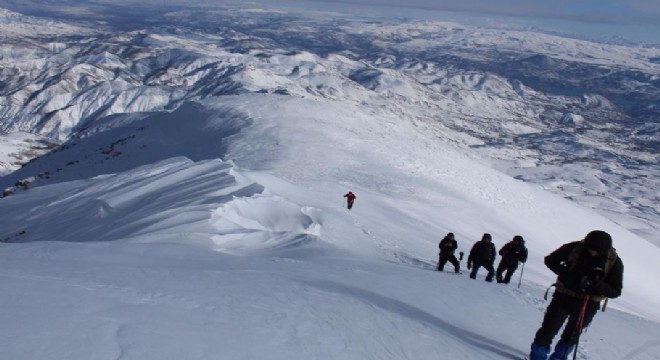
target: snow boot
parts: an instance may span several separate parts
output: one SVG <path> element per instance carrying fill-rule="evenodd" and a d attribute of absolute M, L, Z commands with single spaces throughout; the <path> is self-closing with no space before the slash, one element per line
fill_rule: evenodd
<path fill-rule="evenodd" d="M 529 356 L 529 360 L 547 360 L 548 355 L 550 351 L 550 346 L 545 346 L 539 345 L 535 343 L 532 343 L 531 348 L 531 350 Z"/>
<path fill-rule="evenodd" d="M 561 341 L 556 344 L 554 351 L 550 357 L 549 360 L 567 360 L 569 355 L 573 352 L 575 345 L 569 344 Z"/>

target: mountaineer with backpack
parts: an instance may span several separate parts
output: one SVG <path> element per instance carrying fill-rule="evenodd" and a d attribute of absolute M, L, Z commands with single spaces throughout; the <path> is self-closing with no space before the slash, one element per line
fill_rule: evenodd
<path fill-rule="evenodd" d="M 439 246 L 440 253 L 439 254 L 439 259 L 437 269 L 439 271 L 444 271 L 445 264 L 449 261 L 454 267 L 455 273 L 460 273 L 460 265 L 459 261 L 454 254 L 458 246 L 453 233 L 450 232 L 440 241 Z M 461 259 L 463 254 L 461 251 Z"/>
<path fill-rule="evenodd" d="M 600 301 L 609 298 L 615 298 L 621 295 L 623 284 L 623 263 L 612 246 L 612 239 L 610 235 L 603 231 L 596 230 L 589 233 L 583 240 L 565 244 L 545 257 L 544 261 L 547 267 L 558 275 L 552 300 L 547 309 L 541 326 L 536 333 L 529 357 L 530 360 L 546 360 L 548 356 L 553 339 L 568 318 L 568 322 L 549 360 L 565 360 L 572 351 L 576 350 L 580 335 L 583 328 L 588 326 L 600 307 Z"/>
<path fill-rule="evenodd" d="M 472 270 L 470 274 L 470 279 L 475 279 L 479 268 L 483 266 L 488 272 L 485 280 L 492 283 L 495 272 L 493 267 L 496 255 L 496 249 L 492 242 L 492 237 L 488 232 L 482 235 L 482 239 L 474 244 L 469 254 L 467 262 L 467 268 Z"/>
<path fill-rule="evenodd" d="M 501 259 L 496 272 L 496 278 L 498 283 L 508 284 L 510 281 L 512 276 L 516 270 L 519 262 L 525 263 L 528 257 L 528 253 L 523 237 L 517 234 L 513 239 L 502 247 L 499 252 Z M 506 276 L 502 276 L 506 270 Z"/>

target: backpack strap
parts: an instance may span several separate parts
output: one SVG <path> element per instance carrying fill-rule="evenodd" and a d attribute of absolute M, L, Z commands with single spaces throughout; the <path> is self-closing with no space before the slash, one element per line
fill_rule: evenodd
<path fill-rule="evenodd" d="M 568 271 L 570 272 L 571 271 L 575 268 L 577 261 L 582 253 L 584 248 L 584 240 L 582 240 L 571 252 L 568 257 L 566 262 L 568 267 Z"/>
<path fill-rule="evenodd" d="M 609 252 L 608 253 L 606 262 L 604 268 L 604 277 L 606 277 L 610 270 L 611 270 L 615 263 L 618 258 L 618 255 L 615 248 L 610 248 Z"/>
<path fill-rule="evenodd" d="M 552 287 L 556 287 L 557 285 L 557 283 L 554 283 L 550 285 L 546 290 L 544 296 L 544 300 L 548 301 L 547 300 L 549 292 Z"/>

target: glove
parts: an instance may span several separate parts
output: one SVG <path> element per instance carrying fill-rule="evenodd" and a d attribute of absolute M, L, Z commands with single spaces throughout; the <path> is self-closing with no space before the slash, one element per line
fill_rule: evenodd
<path fill-rule="evenodd" d="M 470 262 L 469 264 L 468 262 L 467 267 L 468 270 L 472 268 L 472 264 Z"/>
<path fill-rule="evenodd" d="M 555 273 L 560 277 L 565 277 L 568 273 L 568 268 L 566 264 L 561 264 Z"/>
<path fill-rule="evenodd" d="M 604 281 L 600 281 L 593 284 L 592 285 L 590 289 L 591 294 L 598 295 L 607 295 L 610 291 L 610 286 L 604 283 Z"/>
<path fill-rule="evenodd" d="M 594 284 L 592 280 L 589 276 L 583 276 L 581 280 L 580 281 L 580 288 L 582 293 L 589 294 L 593 294 L 593 286 Z"/>

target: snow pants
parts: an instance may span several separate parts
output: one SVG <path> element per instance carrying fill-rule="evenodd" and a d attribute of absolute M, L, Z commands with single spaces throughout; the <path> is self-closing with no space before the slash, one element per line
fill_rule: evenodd
<path fill-rule="evenodd" d="M 449 262 L 454 266 L 454 270 L 455 272 L 459 272 L 460 271 L 460 267 L 459 262 L 455 255 L 453 254 L 445 255 L 447 254 L 440 254 L 439 257 L 438 267 L 437 270 L 442 271 L 444 271 L 444 267 L 447 262 Z"/>
<path fill-rule="evenodd" d="M 554 337 L 559 331 L 568 317 L 568 321 L 561 336 L 560 341 L 562 343 L 573 345 L 577 343 L 579 336 L 577 328 L 577 323 L 582 307 L 583 299 L 559 292 L 555 292 L 551 302 L 546 310 L 542 324 L 535 336 L 534 343 L 541 346 L 547 347 L 551 346 Z M 600 307 L 600 303 L 590 300 L 587 305 L 583 321 L 583 329 L 589 325 L 596 313 Z"/>
<path fill-rule="evenodd" d="M 509 261 L 504 261 L 504 259 L 500 261 L 500 262 L 497 268 L 496 274 L 496 278 L 498 283 L 504 283 L 508 284 L 510 281 L 518 266 L 518 261 L 513 262 Z M 507 273 L 504 275 L 505 271 Z"/>
<path fill-rule="evenodd" d="M 495 271 L 493 267 L 493 264 L 489 262 L 487 263 L 482 263 L 478 261 L 473 261 L 472 266 L 472 270 L 470 274 L 470 278 L 475 279 L 478 272 L 479 268 L 483 266 L 488 272 L 488 273 L 485 280 L 489 282 L 491 282 L 492 281 L 495 274 Z"/>

